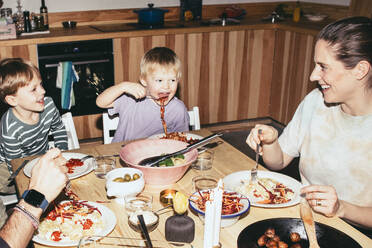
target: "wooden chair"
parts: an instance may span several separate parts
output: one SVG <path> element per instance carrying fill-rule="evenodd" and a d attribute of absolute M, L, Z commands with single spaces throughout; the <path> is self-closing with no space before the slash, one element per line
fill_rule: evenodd
<path fill-rule="evenodd" d="M 104 144 L 110 144 L 114 136 L 114 133 L 117 128 L 119 121 L 119 115 L 109 116 L 107 112 L 103 113 L 102 117 L 103 121 L 103 134 Z M 200 125 L 199 108 L 196 106 L 191 109 L 193 110 L 188 111 L 190 121 L 189 124 L 192 130 L 198 130 L 200 129 Z"/>

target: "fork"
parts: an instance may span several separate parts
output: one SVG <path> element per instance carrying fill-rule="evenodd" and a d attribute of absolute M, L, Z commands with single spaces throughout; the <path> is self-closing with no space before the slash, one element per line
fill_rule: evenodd
<path fill-rule="evenodd" d="M 260 145 L 258 143 L 256 146 L 256 153 L 255 162 L 256 162 L 255 166 L 251 171 L 251 178 L 250 182 L 252 183 L 256 183 L 257 181 L 257 174 L 258 166 L 259 154 Z M 259 136 L 262 132 L 262 131 L 260 128 L 258 131 Z"/>

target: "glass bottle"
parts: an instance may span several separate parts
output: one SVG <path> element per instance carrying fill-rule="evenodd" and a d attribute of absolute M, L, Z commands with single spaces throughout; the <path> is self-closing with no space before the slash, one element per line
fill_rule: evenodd
<path fill-rule="evenodd" d="M 300 21 L 301 9 L 299 1 L 298 2 L 297 0 L 296 5 L 293 12 L 293 20 L 294 22 L 298 22 Z"/>
<path fill-rule="evenodd" d="M 30 14 L 29 11 L 25 11 L 23 12 L 24 18 L 24 32 L 28 33 L 31 32 L 32 32 L 31 22 L 30 18 Z"/>
<path fill-rule="evenodd" d="M 49 29 L 48 14 L 48 10 L 45 4 L 45 0 L 41 0 L 40 15 L 41 16 L 43 21 L 43 26 L 45 30 Z"/>

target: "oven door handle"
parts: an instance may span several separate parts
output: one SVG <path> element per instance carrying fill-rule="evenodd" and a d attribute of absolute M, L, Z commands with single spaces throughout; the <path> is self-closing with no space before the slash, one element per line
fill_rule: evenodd
<path fill-rule="evenodd" d="M 72 62 L 73 65 L 79 65 L 90 64 L 101 63 L 110 62 L 110 60 L 108 59 L 103 59 L 101 60 L 94 60 L 82 61 Z M 45 64 L 45 68 L 59 67 L 58 66 L 60 65 L 58 64 Z"/>

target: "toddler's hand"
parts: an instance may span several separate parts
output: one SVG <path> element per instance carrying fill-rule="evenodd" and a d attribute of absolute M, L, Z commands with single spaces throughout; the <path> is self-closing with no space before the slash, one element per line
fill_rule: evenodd
<path fill-rule="evenodd" d="M 276 129 L 270 126 L 259 124 L 257 124 L 250 132 L 246 140 L 246 142 L 253 150 L 257 150 L 256 149 L 257 144 L 263 144 L 263 145 L 267 144 L 271 144 L 275 141 L 276 141 L 278 137 L 278 133 Z M 259 130 L 261 130 L 261 134 L 258 133 Z M 262 147 L 260 147 L 260 152 L 262 151 Z"/>
<path fill-rule="evenodd" d="M 132 82 L 124 82 L 123 84 L 124 92 L 129 94 L 136 98 L 136 99 L 140 99 L 145 97 L 146 95 L 146 90 L 141 84 Z"/>

